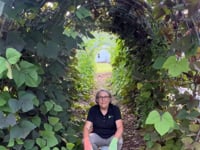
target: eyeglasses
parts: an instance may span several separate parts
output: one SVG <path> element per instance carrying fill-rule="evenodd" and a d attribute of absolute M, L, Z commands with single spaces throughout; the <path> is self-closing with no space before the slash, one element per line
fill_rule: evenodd
<path fill-rule="evenodd" d="M 107 99 L 111 97 L 108 96 L 99 96 L 98 99 Z"/>

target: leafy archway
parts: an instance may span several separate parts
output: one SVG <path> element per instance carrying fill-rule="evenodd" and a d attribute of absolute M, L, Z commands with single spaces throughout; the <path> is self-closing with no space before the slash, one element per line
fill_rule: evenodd
<path fill-rule="evenodd" d="M 1 130 L 0 134 L 1 148 L 5 150 L 7 146 L 12 149 L 69 149 L 80 149 L 81 141 L 75 132 L 77 125 L 70 121 L 70 109 L 71 103 L 78 98 L 79 91 L 75 87 L 76 83 L 80 82 L 77 71 L 74 66 L 76 63 L 75 54 L 79 44 L 82 42 L 82 35 L 93 37 L 90 31 L 95 30 L 102 30 L 118 34 L 121 40 L 121 46 L 119 55 L 116 60 L 115 67 L 125 68 L 125 74 L 120 74 L 124 82 L 118 93 L 134 105 L 137 114 L 143 125 L 148 112 L 155 107 L 160 111 L 164 110 L 176 115 L 174 118 L 177 122 L 186 123 L 181 125 L 176 136 L 182 134 L 183 138 L 176 141 L 173 137 L 170 140 L 179 144 L 182 139 L 182 145 L 195 147 L 196 143 L 194 137 L 186 138 L 190 132 L 196 132 L 193 125 L 188 119 L 194 121 L 199 115 L 194 106 L 196 102 L 195 98 L 199 84 L 199 55 L 195 55 L 199 43 L 198 26 L 198 15 L 193 15 L 198 13 L 198 1 L 159 1 L 159 6 L 152 2 L 147 3 L 141 0 L 94 1 L 92 0 L 87 1 L 59 0 L 51 2 L 44 0 L 27 0 L 23 1 L 17 0 L 1 0 L 1 6 L 5 6 L 4 7 L 0 22 L 1 26 L 0 53 L 1 55 L 0 60 L 1 66 L 0 71 L 1 89 L 0 87 L 1 109 L 0 114 Z M 184 86 L 188 88 L 191 87 L 194 93 L 181 96 L 176 93 L 176 86 Z M 161 147 L 164 140 L 159 140 L 160 137 L 156 134 L 158 138 L 146 137 L 146 139 L 149 143 L 149 147 L 154 146 L 155 143 Z M 180 103 L 183 107 L 181 112 L 175 105 Z M 186 133 L 181 130 L 185 125 L 188 130 Z M 175 93 L 175 97 L 168 96 Z M 192 131 L 188 128 L 192 125 Z M 189 13 L 184 13 L 186 9 Z M 149 122 L 155 124 L 156 122 Z"/>

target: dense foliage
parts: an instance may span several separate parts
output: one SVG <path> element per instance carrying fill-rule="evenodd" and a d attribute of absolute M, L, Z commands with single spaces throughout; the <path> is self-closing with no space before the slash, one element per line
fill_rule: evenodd
<path fill-rule="evenodd" d="M 75 56 L 76 50 L 82 41 L 83 36 L 93 37 L 89 32 L 93 30 L 102 30 L 112 32 L 118 35 L 120 40 L 118 55 L 114 63 L 115 79 L 119 77 L 124 81 L 121 86 L 119 81 L 115 85 L 119 95 L 125 100 L 131 102 L 134 113 L 137 114 L 141 127 L 147 128 L 146 135 L 144 135 L 148 148 L 157 149 L 170 149 L 173 145 L 179 149 L 183 149 L 199 147 L 199 128 L 198 120 L 199 114 L 197 96 L 199 93 L 200 66 L 199 61 L 199 13 L 198 8 L 199 4 L 199 0 L 180 0 L 176 1 L 172 0 L 149 0 L 146 2 L 142 0 L 118 0 L 114 1 L 96 0 L 91 0 L 87 1 L 81 0 L 76 1 L 72 0 L 59 0 L 51 2 L 44 0 L 1 0 L 1 6 L 4 6 L 3 12 L 0 18 L 0 61 L 1 65 L 0 72 L 0 130 L 0 137 L 1 149 L 41 149 L 45 150 L 50 149 L 80 149 L 81 141 L 79 135 L 75 133 L 75 129 L 79 127 L 70 120 L 70 112 L 73 101 L 78 99 L 79 92 L 76 87 L 80 81 L 78 73 L 75 67 L 77 60 Z M 178 87 L 184 87 L 192 91 L 180 94 Z M 155 110 L 150 113 L 147 118 L 147 114 L 154 108 Z"/>
<path fill-rule="evenodd" d="M 126 33 L 137 32 L 130 35 L 120 32 L 122 39 L 124 39 L 124 47 L 127 47 L 125 54 L 117 57 L 114 71 L 119 69 L 121 65 L 126 67 L 116 74 L 121 75 L 121 79 L 128 82 L 122 82 L 124 86 L 118 86 L 117 88 L 121 95 L 123 95 L 125 99 L 132 103 L 136 111 L 135 112 L 141 121 L 141 125 L 147 128 L 146 133 L 144 136 L 147 143 L 147 148 L 156 149 L 184 149 L 191 148 L 196 149 L 199 145 L 199 126 L 197 122 L 199 114 L 198 102 L 197 98 L 199 94 L 199 54 L 199 36 L 198 7 L 199 1 L 149 1 L 149 6 L 153 6 L 151 12 L 147 13 L 143 10 L 145 5 L 126 0 L 128 1 L 120 1 L 119 4 L 127 8 L 130 8 L 126 15 L 121 15 L 127 17 L 137 18 L 137 22 L 130 22 L 135 19 L 126 21 L 122 19 L 123 23 L 119 21 L 114 24 L 120 27 L 126 26 L 126 30 L 133 30 Z M 146 121 L 145 120 L 149 111 L 153 109 L 153 108 L 158 110 L 150 113 Z M 182 93 L 179 91 L 180 87 L 186 88 L 186 92 Z M 125 10 L 116 9 L 120 12 L 116 14 L 124 13 Z M 137 6 L 142 11 L 134 11 Z M 132 29 L 128 28 L 130 23 L 131 25 Z M 126 76 L 122 73 L 126 71 Z M 139 21 L 140 26 L 136 25 Z M 151 128 L 150 124 L 155 128 Z M 132 39 L 128 36 L 133 36 Z"/>
<path fill-rule="evenodd" d="M 76 5 L 71 9 L 73 5 L 70 1 L 59 1 L 52 3 L 46 3 L 46 1 L 6 1 L 3 13 L 1 17 L 1 37 L 0 42 L 1 62 L 1 75 L 1 115 L 0 119 L 1 125 L 1 132 L 0 137 L 1 145 L 1 149 L 11 148 L 12 149 L 58 149 L 81 149 L 77 147 L 81 144 L 81 139 L 77 138 L 76 125 L 70 121 L 70 112 L 72 101 L 78 98 L 78 92 L 76 88 L 76 83 L 79 82 L 77 74 L 78 73 L 74 66 L 76 64 L 75 49 L 81 41 L 80 35 L 76 34 L 74 25 L 69 29 L 67 25 L 69 20 L 65 19 L 67 9 L 77 15 L 73 18 L 80 20 L 88 16 L 82 15 L 85 11 L 84 7 L 77 10 Z M 19 58 L 19 62 L 11 60 Z"/>
<path fill-rule="evenodd" d="M 90 96 L 92 89 L 93 91 L 94 85 L 94 81 L 95 65 L 94 56 L 87 50 L 78 50 L 76 56 L 78 61 L 77 70 L 79 71 L 80 81 L 82 82 L 77 83 L 77 89 L 79 92 L 81 98 L 85 100 L 89 100 L 91 95 Z"/>

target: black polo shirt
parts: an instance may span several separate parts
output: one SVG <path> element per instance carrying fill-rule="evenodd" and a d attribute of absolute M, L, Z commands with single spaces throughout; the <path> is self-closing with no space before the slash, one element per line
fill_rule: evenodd
<path fill-rule="evenodd" d="M 89 111 L 88 113 L 87 120 L 92 122 L 93 124 L 93 132 L 97 134 L 103 138 L 108 138 L 114 135 L 116 131 L 116 126 L 115 121 L 121 119 L 121 115 L 120 111 L 118 107 L 112 104 L 109 104 L 109 106 L 108 111 L 106 115 L 104 115 L 101 113 L 99 105 L 92 106 Z"/>

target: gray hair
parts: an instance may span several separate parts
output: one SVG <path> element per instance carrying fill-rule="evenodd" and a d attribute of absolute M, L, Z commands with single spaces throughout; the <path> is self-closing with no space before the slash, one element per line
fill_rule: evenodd
<path fill-rule="evenodd" d="M 98 101 L 99 95 L 101 92 L 106 92 L 108 94 L 109 98 L 112 98 L 112 95 L 108 90 L 104 89 L 99 89 L 101 90 L 97 91 L 95 98 L 95 101 L 98 105 Z"/>

